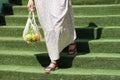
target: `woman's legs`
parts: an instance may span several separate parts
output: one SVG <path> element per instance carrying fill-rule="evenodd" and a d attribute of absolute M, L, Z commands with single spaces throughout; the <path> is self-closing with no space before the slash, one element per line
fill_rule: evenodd
<path fill-rule="evenodd" d="M 45 35 L 46 42 L 49 55 L 50 59 L 51 59 L 51 63 L 45 68 L 45 72 L 49 73 L 50 71 L 55 69 L 57 65 L 57 61 L 55 60 L 58 60 L 60 56 L 59 55 L 59 54 L 63 48 L 67 46 L 71 41 L 75 39 L 76 35 L 74 34 L 73 36 L 73 30 L 74 30 L 73 26 L 72 13 L 71 9 L 68 9 L 72 7 L 68 6 L 70 4 L 67 2 L 71 0 L 53 0 L 55 1 L 51 0 L 35 0 L 36 6 L 38 17 L 40 22 Z M 59 39 L 62 34 L 63 36 L 63 38 L 61 40 Z M 60 41 L 64 43 L 59 43 Z M 69 13 L 71 14 L 68 14 Z"/>

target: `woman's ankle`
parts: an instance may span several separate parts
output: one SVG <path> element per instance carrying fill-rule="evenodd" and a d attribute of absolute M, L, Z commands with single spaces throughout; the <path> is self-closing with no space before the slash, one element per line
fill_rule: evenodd
<path fill-rule="evenodd" d="M 51 60 L 51 63 L 56 64 L 58 62 L 55 60 Z"/>

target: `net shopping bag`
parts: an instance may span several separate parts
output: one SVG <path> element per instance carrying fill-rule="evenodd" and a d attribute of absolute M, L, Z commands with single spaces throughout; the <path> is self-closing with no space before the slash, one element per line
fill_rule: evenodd
<path fill-rule="evenodd" d="M 24 29 L 23 32 L 23 37 L 24 41 L 28 42 L 26 43 L 35 42 L 39 42 L 41 40 L 41 36 L 40 32 L 36 23 L 34 12 L 29 12 L 28 18 Z"/>

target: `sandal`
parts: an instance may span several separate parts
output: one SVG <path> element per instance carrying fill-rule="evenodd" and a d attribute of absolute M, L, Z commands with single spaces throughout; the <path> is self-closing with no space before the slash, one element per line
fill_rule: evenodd
<path fill-rule="evenodd" d="M 57 69 L 58 69 L 58 67 L 56 63 L 51 62 L 50 64 L 48 67 L 45 68 L 45 72 L 47 73 L 51 73 L 49 72 L 54 71 Z M 52 65 L 54 66 L 49 66 L 51 65 Z"/>
<path fill-rule="evenodd" d="M 69 46 L 68 51 L 68 55 L 72 55 L 76 54 L 76 44 L 75 43 L 71 43 Z"/>

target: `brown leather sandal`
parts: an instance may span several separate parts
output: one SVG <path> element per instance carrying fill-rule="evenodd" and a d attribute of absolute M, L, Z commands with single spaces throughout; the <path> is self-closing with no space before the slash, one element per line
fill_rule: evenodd
<path fill-rule="evenodd" d="M 68 55 L 72 55 L 76 54 L 77 50 L 76 52 L 76 44 L 75 43 L 71 43 L 69 46 L 68 51 Z"/>
<path fill-rule="evenodd" d="M 58 67 L 56 63 L 51 62 L 50 64 L 51 64 L 55 65 L 53 67 L 49 66 L 46 67 L 45 70 L 46 73 L 50 73 L 52 71 L 56 71 L 54 70 L 58 69 Z"/>

